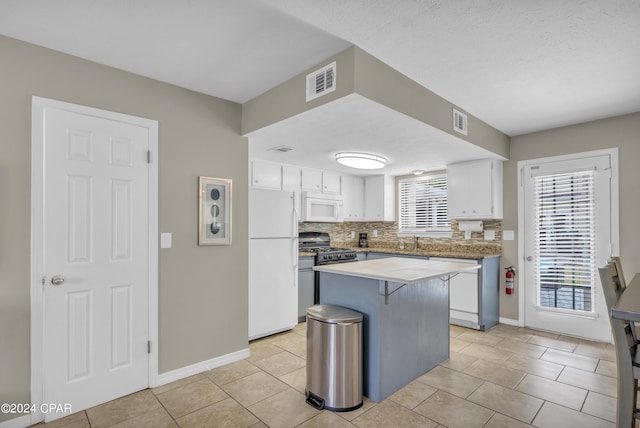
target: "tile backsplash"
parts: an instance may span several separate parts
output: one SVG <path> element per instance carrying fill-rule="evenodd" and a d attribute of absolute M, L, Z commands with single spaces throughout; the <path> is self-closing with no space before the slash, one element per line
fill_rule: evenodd
<path fill-rule="evenodd" d="M 304 222 L 299 224 L 299 231 L 316 231 L 329 233 L 332 241 L 357 246 L 359 233 L 367 233 L 370 247 L 380 247 L 397 248 L 400 243 L 411 245 L 413 241 L 413 236 L 397 236 L 397 222 L 355 222 L 333 223 L 312 223 Z M 458 230 L 457 220 L 452 220 L 452 238 L 438 238 L 420 237 L 421 246 L 432 244 L 445 244 L 484 247 L 482 248 L 494 247 L 495 253 L 501 253 L 502 247 L 502 222 L 498 220 L 483 220 L 484 231 L 495 231 L 495 240 L 484 240 L 484 232 L 471 232 L 471 239 L 465 239 L 465 233 Z M 355 238 L 350 237 L 352 230 L 355 234 Z M 375 229 L 377 233 L 377 237 L 372 236 Z"/>

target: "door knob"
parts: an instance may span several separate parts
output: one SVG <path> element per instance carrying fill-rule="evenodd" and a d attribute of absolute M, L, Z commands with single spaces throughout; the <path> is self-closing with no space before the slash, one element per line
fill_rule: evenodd
<path fill-rule="evenodd" d="M 57 286 L 62 284 L 66 281 L 65 280 L 64 276 L 60 275 L 56 275 L 52 277 L 50 282 L 51 282 L 52 285 Z"/>
<path fill-rule="evenodd" d="M 529 256 L 525 259 L 530 262 L 533 261 L 533 257 L 531 256 Z"/>

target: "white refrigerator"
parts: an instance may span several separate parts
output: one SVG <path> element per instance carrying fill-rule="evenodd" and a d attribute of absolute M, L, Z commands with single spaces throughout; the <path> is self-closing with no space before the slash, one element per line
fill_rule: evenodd
<path fill-rule="evenodd" d="M 295 207 L 295 193 L 260 189 L 251 189 L 249 199 L 249 302 L 248 336 L 251 340 L 293 328 L 298 322 L 297 306 L 298 302 L 297 274 L 298 252 L 298 234 L 297 227 L 298 217 Z"/>

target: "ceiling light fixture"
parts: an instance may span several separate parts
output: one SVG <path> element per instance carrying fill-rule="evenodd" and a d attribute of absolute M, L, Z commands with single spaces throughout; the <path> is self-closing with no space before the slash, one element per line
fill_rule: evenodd
<path fill-rule="evenodd" d="M 416 175 L 420 175 L 426 172 L 425 170 L 419 170 L 417 169 L 412 171 L 412 174 Z"/>
<path fill-rule="evenodd" d="M 371 154 L 350 152 L 343 152 L 335 154 L 336 161 L 346 166 L 359 169 L 379 169 L 384 167 L 387 161 L 386 159 L 380 156 Z"/>

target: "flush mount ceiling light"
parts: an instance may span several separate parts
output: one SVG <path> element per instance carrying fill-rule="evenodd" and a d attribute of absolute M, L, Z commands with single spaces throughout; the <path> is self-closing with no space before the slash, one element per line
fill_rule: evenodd
<path fill-rule="evenodd" d="M 412 174 L 416 175 L 420 175 L 425 173 L 427 171 L 423 170 L 419 170 L 417 169 L 412 171 Z"/>
<path fill-rule="evenodd" d="M 384 167 L 387 161 L 385 158 L 373 154 L 349 152 L 344 152 L 335 154 L 336 161 L 346 166 L 359 169 L 379 169 Z"/>

